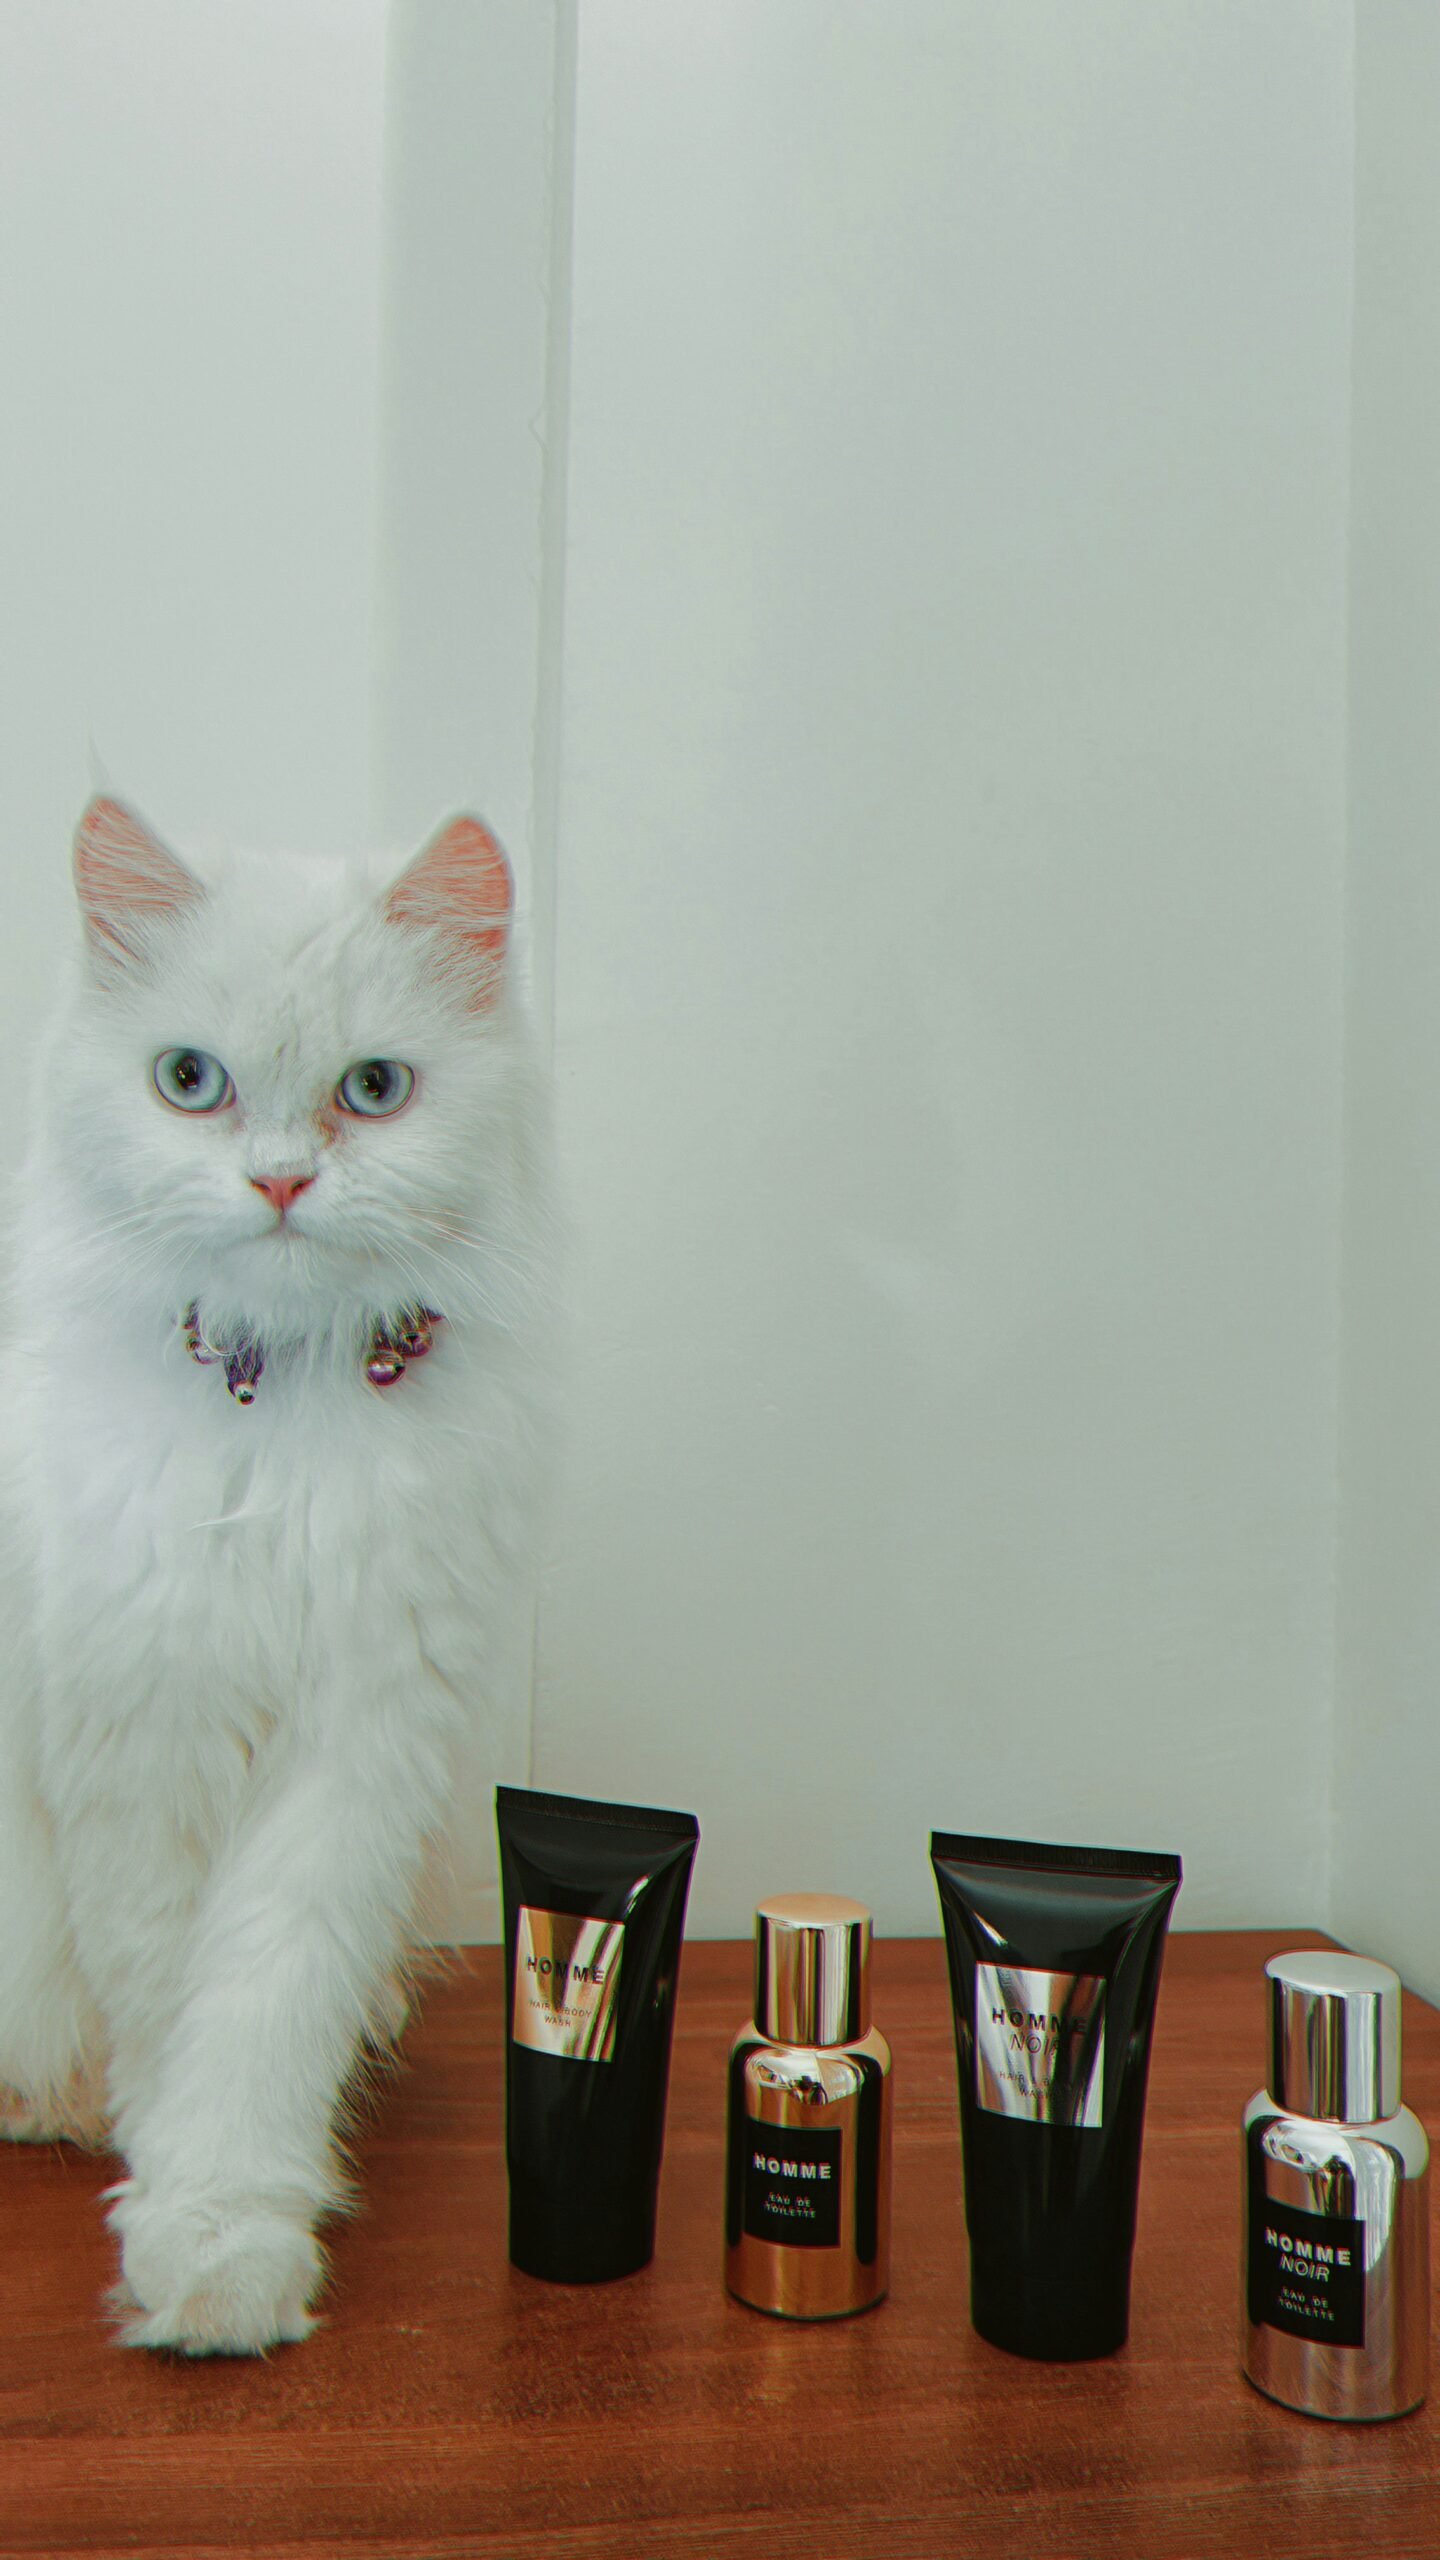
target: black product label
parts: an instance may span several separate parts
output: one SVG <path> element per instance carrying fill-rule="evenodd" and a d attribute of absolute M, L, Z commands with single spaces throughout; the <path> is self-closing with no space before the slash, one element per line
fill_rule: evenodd
<path fill-rule="evenodd" d="M 1257 2194 L 1252 2196 L 1249 2281 L 1250 2319 L 1306 2340 L 1340 2346 L 1362 2347 L 1364 2343 L 1365 2309 L 1364 2226 L 1360 2221 L 1305 2212 Z"/>
<path fill-rule="evenodd" d="M 746 2118 L 743 2230 L 756 2239 L 792 2246 L 836 2247 L 840 2240 L 841 2132 L 777 2127 Z"/>

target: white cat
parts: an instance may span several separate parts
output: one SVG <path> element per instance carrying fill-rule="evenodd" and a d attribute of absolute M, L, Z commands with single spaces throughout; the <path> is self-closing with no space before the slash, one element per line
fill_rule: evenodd
<path fill-rule="evenodd" d="M 407 1955 L 424 1935 L 424 1876 L 454 1803 L 456 1757 L 486 1712 L 494 1627 L 528 1566 L 541 1422 L 548 1223 L 537 1091 L 509 988 L 510 874 L 478 821 L 456 820 L 390 885 L 356 865 L 248 858 L 203 881 L 113 799 L 86 810 L 74 849 L 85 956 L 48 1039 L 20 1208 L 17 1281 L 0 1398 L 0 1568 L 9 1580 L 0 1671 L 0 2133 L 113 2140 L 128 2169 L 112 2200 L 130 2342 L 194 2352 L 251 2352 L 308 2334 L 322 2269 L 315 2224 L 347 2197 L 336 2124 L 362 2042 L 399 2029 Z"/>

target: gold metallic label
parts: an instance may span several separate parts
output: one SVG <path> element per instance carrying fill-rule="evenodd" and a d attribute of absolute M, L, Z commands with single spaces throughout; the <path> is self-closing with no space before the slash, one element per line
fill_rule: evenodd
<path fill-rule="evenodd" d="M 1039 2123 L 1094 2129 L 1103 2123 L 1104 2054 L 1106 1985 L 1105 1978 L 980 1964 L 976 1968 L 975 2031 L 978 2104 L 988 2111 Z"/>
<path fill-rule="evenodd" d="M 616 2005 L 624 1936 L 624 1922 L 521 1907 L 518 1916 L 514 1993 L 514 2042 L 535 2050 L 582 2061 L 605 2062 L 613 2057 L 616 2032 Z"/>

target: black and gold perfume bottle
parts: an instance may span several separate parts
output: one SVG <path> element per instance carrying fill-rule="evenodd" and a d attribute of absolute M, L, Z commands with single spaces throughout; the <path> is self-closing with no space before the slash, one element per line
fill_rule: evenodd
<path fill-rule="evenodd" d="M 770 1898 L 757 1911 L 755 2016 L 733 2045 L 730 2063 L 726 2216 L 726 2279 L 730 2292 L 754 2308 L 798 2320 L 836 2318 L 867 2309 L 885 2297 L 889 2276 L 891 2117 L 890 2052 L 869 2016 L 870 1912 L 840 1896 L 792 1895 Z"/>

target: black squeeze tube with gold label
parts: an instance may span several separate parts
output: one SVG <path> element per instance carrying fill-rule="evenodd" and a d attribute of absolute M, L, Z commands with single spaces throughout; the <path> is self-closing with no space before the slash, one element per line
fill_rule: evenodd
<path fill-rule="evenodd" d="M 673 2018 L 686 1899 L 699 1832 L 694 1816 L 502 1787 L 495 1791 L 505 1929 L 506 2015 L 506 2107 L 510 2259 L 525 2272 L 555 2282 L 591 2283 L 623 2277 L 646 2265 L 653 2253 Z"/>
<path fill-rule="evenodd" d="M 933 1833 L 930 1850 L 942 1909 L 954 2007 L 973 2322 L 982 2337 L 1013 2353 L 1057 2362 L 1102 2357 L 1125 2344 L 1149 2054 L 1166 1927 L 1182 1877 L 1176 1855 L 1046 1845 Z"/>

